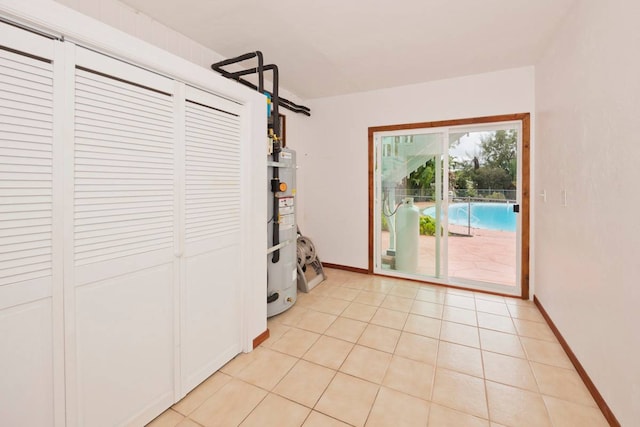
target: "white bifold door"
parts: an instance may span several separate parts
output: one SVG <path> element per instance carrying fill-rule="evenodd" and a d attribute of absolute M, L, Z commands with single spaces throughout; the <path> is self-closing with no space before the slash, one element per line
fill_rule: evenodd
<path fill-rule="evenodd" d="M 240 262 L 241 202 L 240 109 L 238 105 L 202 91 L 187 86 L 184 106 L 185 116 L 184 157 L 185 161 L 184 194 L 184 237 L 182 259 L 183 306 L 182 329 L 182 373 L 183 389 L 190 390 L 240 351 L 239 344 L 241 321 L 231 321 L 240 317 L 239 272 L 241 268 Z"/>
<path fill-rule="evenodd" d="M 61 299 L 62 270 L 61 266 L 60 211 L 54 209 L 60 189 L 55 188 L 54 163 L 59 152 L 54 143 L 54 71 L 55 41 L 3 24 L 0 28 L 0 45 L 11 40 L 11 45 L 0 49 L 0 424 L 8 426 L 41 426 L 52 425 L 54 421 L 54 391 L 59 391 L 63 382 L 61 366 L 62 348 L 59 342 L 61 335 Z"/>
<path fill-rule="evenodd" d="M 242 350 L 240 277 L 243 171 L 240 145 L 243 121 L 243 106 L 169 78 L 67 42 L 52 40 L 1 23 L 2 41 L 13 41 L 0 51 L 0 316 L 0 425 L 30 425 L 109 426 L 145 424 L 183 396 Z"/>
<path fill-rule="evenodd" d="M 67 362 L 73 369 L 68 372 L 67 390 L 69 414 L 78 425 L 118 425 L 136 420 L 142 407 L 149 411 L 169 405 L 173 402 L 177 311 L 174 295 L 177 291 L 179 266 L 175 247 L 179 238 L 177 170 L 175 139 L 174 84 L 172 80 L 94 52 L 68 44 L 68 56 L 75 56 L 75 67 L 67 67 L 69 90 L 73 128 L 68 130 L 65 140 L 65 213 L 73 212 L 73 218 L 65 217 L 65 280 L 66 326 L 75 332 L 67 336 Z"/>

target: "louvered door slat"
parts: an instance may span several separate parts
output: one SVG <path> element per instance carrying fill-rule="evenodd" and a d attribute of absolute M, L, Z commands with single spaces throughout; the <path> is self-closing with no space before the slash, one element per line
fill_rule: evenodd
<path fill-rule="evenodd" d="M 194 216 L 191 220 L 189 226 L 186 226 L 187 232 L 194 230 L 215 229 L 222 225 L 228 224 L 231 221 L 235 219 L 235 215 L 216 215 L 214 219 L 211 218 L 211 213 L 205 213 L 198 215 Z"/>
<path fill-rule="evenodd" d="M 141 195 L 126 197 L 127 196 L 118 195 L 110 197 L 88 197 L 76 201 L 76 205 L 77 209 L 81 209 L 82 206 L 92 206 L 101 209 L 105 206 L 115 204 L 113 205 L 128 203 L 135 203 L 135 206 L 143 206 L 146 204 L 160 202 L 173 203 L 173 199 L 172 195 L 160 196 L 147 195 L 141 194 Z"/>
<path fill-rule="evenodd" d="M 16 70 L 22 71 L 28 75 L 34 75 L 49 78 L 51 77 L 50 72 L 50 65 L 48 62 L 40 61 L 34 62 L 27 64 L 19 60 L 14 57 L 4 55 L 0 57 L 0 67 L 4 70 L 1 72 L 6 72 L 7 69 Z"/>
<path fill-rule="evenodd" d="M 51 221 L 52 206 L 53 72 L 50 63 L 7 51 L 0 50 L 0 147 L 0 286 L 18 283 L 51 275 L 52 261 Z"/>
<path fill-rule="evenodd" d="M 21 259 L 25 259 L 30 257 L 43 256 L 48 256 L 48 249 L 46 245 L 39 248 L 34 248 L 27 250 L 15 250 L 8 252 L 4 253 L 0 253 L 0 261 L 9 261 Z"/>
<path fill-rule="evenodd" d="M 218 122 L 225 123 L 230 126 L 239 129 L 240 126 L 237 120 L 237 115 L 233 113 L 222 112 L 216 109 L 212 109 L 204 113 L 197 111 L 192 110 L 187 112 L 187 117 L 189 117 L 193 122 L 198 123 L 205 124 L 209 123 L 213 120 Z"/>
<path fill-rule="evenodd" d="M 227 175 L 230 171 L 234 171 L 239 159 L 233 158 L 225 158 L 221 159 L 216 156 L 212 156 L 208 157 L 208 162 L 204 162 L 205 157 L 199 156 L 199 162 L 189 162 L 185 165 L 188 171 L 186 175 L 200 175 L 204 176 L 210 173 L 214 174 L 221 173 Z"/>
<path fill-rule="evenodd" d="M 0 82 L 0 89 L 6 92 L 8 97 L 11 97 L 11 94 L 25 94 L 31 96 L 36 99 L 48 100 L 52 100 L 53 96 L 50 89 L 52 85 L 51 84 L 45 84 L 37 81 L 33 81 L 30 76 L 25 74 L 22 78 L 18 78 L 8 75 L 2 75 Z"/>
<path fill-rule="evenodd" d="M 150 120 L 150 123 L 155 123 L 159 122 L 158 118 L 153 110 L 137 108 L 133 105 L 128 103 L 123 103 L 122 100 L 108 100 L 104 98 L 98 100 L 79 93 L 76 99 L 76 105 L 89 112 L 93 111 L 106 110 L 119 115 L 124 114 L 129 115 L 133 113 L 138 117 L 143 117 Z"/>
<path fill-rule="evenodd" d="M 23 254 L 23 256 L 17 257 L 10 256 L 6 259 L 2 261 L 4 269 L 27 268 L 34 265 L 45 265 L 49 262 L 50 256 L 47 250 L 45 253 L 41 255 L 36 254 L 38 253 Z M 36 250 L 35 250 L 32 252 L 41 252 Z"/>
<path fill-rule="evenodd" d="M 0 164 L 7 165 L 39 166 L 48 167 L 50 172 L 51 165 L 48 160 L 46 152 L 41 152 L 39 156 L 29 151 L 23 150 L 0 149 Z"/>
<path fill-rule="evenodd" d="M 121 131 L 125 130 L 134 133 L 145 135 L 150 135 L 161 136 L 166 135 L 167 130 L 171 131 L 171 127 L 164 124 L 158 124 L 136 120 L 131 117 L 124 114 L 116 115 L 110 112 L 110 116 L 106 116 L 102 113 L 96 113 L 77 109 L 77 115 L 78 123 L 83 123 L 90 122 L 96 125 L 100 124 L 102 126 Z"/>
<path fill-rule="evenodd" d="M 171 220 L 173 215 L 166 212 L 136 212 L 138 213 L 106 217 L 108 216 L 96 216 L 85 218 L 79 218 L 75 221 L 76 231 L 99 229 L 106 228 L 118 229 L 133 221 L 146 221 L 154 219 L 163 220 L 162 222 Z"/>
<path fill-rule="evenodd" d="M 0 131 L 0 138 L 4 140 L 3 147 L 10 147 L 22 149 L 28 149 L 41 150 L 47 152 L 51 151 L 47 149 L 51 143 L 51 134 L 49 133 L 42 136 L 36 135 L 32 133 L 24 132 L 24 129 L 18 129 L 23 132 L 12 132 L 6 128 L 2 128 Z M 33 147 L 28 147 L 28 144 L 34 144 Z M 36 146 L 35 144 L 43 144 L 44 146 Z"/>
<path fill-rule="evenodd" d="M 201 138 L 195 137 L 192 133 L 191 138 L 195 144 L 190 147 L 188 151 L 195 154 L 200 153 L 207 154 L 213 151 L 217 151 L 226 153 L 230 155 L 234 154 L 235 152 L 233 145 L 229 144 L 224 138 L 216 137 L 205 138 Z M 218 146 L 217 150 L 211 150 L 206 147 L 212 142 L 215 142 Z"/>
<path fill-rule="evenodd" d="M 173 243 L 173 181 L 174 177 L 173 152 L 173 103 L 170 96 L 101 75 L 77 69 L 75 118 L 76 142 L 74 175 L 75 179 L 74 250 L 76 266 L 112 260 L 171 247 Z"/>
<path fill-rule="evenodd" d="M 105 110 L 109 111 L 112 116 L 128 120 L 136 121 L 146 126 L 153 125 L 164 127 L 168 127 L 168 124 L 159 119 L 156 114 L 148 109 L 136 108 L 130 108 L 130 104 L 126 103 L 115 104 L 110 104 L 105 102 L 101 102 L 85 96 L 81 96 L 75 100 L 77 101 L 77 108 L 88 114 L 100 114 Z"/>
<path fill-rule="evenodd" d="M 40 123 L 34 120 L 22 119 L 21 120 L 15 119 L 4 118 L 0 116 L 0 123 L 3 131 L 17 134 L 39 136 L 47 138 L 51 136 L 52 130 L 51 123 Z"/>
<path fill-rule="evenodd" d="M 92 151 L 88 151 L 83 147 L 77 147 L 76 152 L 76 156 L 85 160 L 87 164 L 93 161 L 105 161 L 111 164 L 120 164 L 124 165 L 137 164 L 141 164 L 157 165 L 163 168 L 167 157 L 153 157 L 149 155 L 145 155 L 144 159 L 140 159 L 140 156 L 132 156 L 129 150 L 125 150 L 121 152 L 117 152 L 109 148 L 95 147 L 94 146 Z"/>
<path fill-rule="evenodd" d="M 39 228 L 44 226 L 47 230 L 51 230 L 51 216 L 33 219 L 19 218 L 16 220 L 0 220 L 0 232 L 4 230 L 23 230 L 18 234 L 28 234 L 43 231 Z M 37 227 L 37 231 L 32 231 L 30 227 Z"/>
<path fill-rule="evenodd" d="M 95 134 L 118 136 L 122 137 L 126 139 L 130 138 L 149 141 L 153 141 L 159 145 L 172 145 L 172 140 L 171 135 L 164 132 L 145 129 L 122 122 L 118 123 L 115 121 L 109 122 L 105 120 L 88 118 L 80 116 L 76 116 L 76 130 L 82 134 L 84 130 L 88 135 Z"/>
<path fill-rule="evenodd" d="M 48 113 L 39 113 L 27 108 L 17 109 L 9 105 L 0 107 L 0 122 L 16 124 L 46 129 L 52 129 L 53 125 L 52 116 Z"/>
<path fill-rule="evenodd" d="M 51 237 L 50 233 L 38 233 L 36 234 L 32 234 L 17 236 L 6 237 L 1 239 L 2 245 L 0 249 L 0 253 L 9 253 L 13 251 L 28 251 L 32 249 L 47 248 L 51 243 Z"/>
<path fill-rule="evenodd" d="M 27 234 L 35 234 L 48 233 L 49 229 L 48 225 L 29 225 L 31 226 L 16 227 L 0 229 L 0 238 L 12 236 L 19 236 Z"/>
<path fill-rule="evenodd" d="M 18 100 L 8 98 L 4 100 L 3 105 L 7 109 L 15 111 L 28 112 L 48 115 L 50 112 L 45 103 L 38 103 L 32 102 L 28 103 Z"/>
<path fill-rule="evenodd" d="M 78 154 L 78 158 L 83 158 L 83 163 L 81 167 L 85 167 L 89 168 L 93 166 L 97 167 L 100 165 L 105 168 L 116 168 L 123 171 L 128 170 L 133 170 L 150 168 L 151 169 L 155 168 L 156 171 L 161 173 L 167 170 L 172 170 L 169 166 L 162 162 L 151 162 L 146 159 L 143 161 L 113 159 L 107 156 L 97 157 L 99 156 L 91 156 L 81 152 Z"/>
<path fill-rule="evenodd" d="M 131 203 L 123 204 L 119 206 L 113 205 L 106 208 L 103 206 L 97 209 L 93 209 L 76 207 L 76 218 L 80 219 L 87 218 L 115 217 L 136 214 L 153 213 L 160 209 L 165 210 L 172 206 L 172 203 L 168 203 L 164 202 L 160 203 L 157 202 L 143 207 L 134 207 Z"/>
<path fill-rule="evenodd" d="M 51 218 L 51 212 L 46 210 L 47 209 L 43 209 L 38 211 L 20 212 L 8 212 L 0 214 L 1 221 L 8 221 L 24 219 L 25 220 L 32 219 Z"/>
<path fill-rule="evenodd" d="M 103 135 L 95 134 L 76 135 L 76 151 L 89 152 L 93 151 L 98 152 L 112 152 L 131 155 L 144 159 L 165 158 L 171 158 L 172 154 L 171 146 L 164 148 L 144 139 L 124 138 L 114 135 Z"/>
<path fill-rule="evenodd" d="M 141 162 L 137 164 L 117 165 L 112 165 L 110 161 L 106 159 L 102 164 L 95 160 L 88 160 L 83 158 L 84 163 L 76 167 L 76 172 L 90 172 L 107 173 L 122 174 L 159 175 L 161 176 L 167 172 L 171 173 L 171 169 L 168 165 L 156 164 L 152 164 Z"/>
<path fill-rule="evenodd" d="M 86 93 L 101 93 L 103 96 L 101 101 L 113 100 L 124 101 L 131 107 L 138 106 L 145 111 L 152 110 L 162 111 L 166 114 L 171 114 L 173 110 L 173 106 L 169 106 L 164 102 L 167 95 L 126 82 L 113 79 L 107 79 L 103 76 L 90 72 L 78 69 L 76 74 L 77 78 L 77 83 L 81 84 L 77 90 L 79 95 Z"/>
<path fill-rule="evenodd" d="M 212 120 L 207 124 L 194 123 L 192 130 L 194 135 L 199 135 L 209 137 L 213 136 L 214 137 L 219 135 L 224 136 L 235 135 L 239 130 L 239 128 L 229 126 L 225 123 L 214 120 Z M 217 126 L 214 133 L 209 126 Z"/>
<path fill-rule="evenodd" d="M 220 143 L 229 138 L 233 139 L 237 133 L 233 130 L 229 130 L 223 127 L 220 127 L 218 132 L 212 133 L 214 132 L 206 132 L 202 129 L 194 128 L 190 131 L 192 135 L 197 138 L 198 137 L 207 139 L 209 138 L 220 139 Z M 211 125 L 213 126 L 216 125 L 215 122 L 212 121 Z"/>
<path fill-rule="evenodd" d="M 171 224 L 172 218 L 169 216 L 161 216 L 151 217 L 147 216 L 128 220 L 121 220 L 116 223 L 111 222 L 97 223 L 95 221 L 83 224 L 76 224 L 75 231 L 76 237 L 80 237 L 89 236 L 95 233 L 100 233 L 104 231 L 108 231 L 108 233 L 103 233 L 103 235 L 110 233 L 118 232 L 132 228 L 138 230 L 143 229 L 148 225 L 154 225 L 152 226 L 162 228 Z"/>
<path fill-rule="evenodd" d="M 19 271 L 0 270 L 0 286 L 9 285 L 16 283 L 29 281 L 30 280 L 46 278 L 51 276 L 52 272 L 51 267 L 39 268 L 36 266 L 31 266 L 27 270 L 23 269 Z"/>
<path fill-rule="evenodd" d="M 96 230 L 96 229 L 86 232 L 76 232 L 74 237 L 84 239 L 88 243 L 95 243 L 90 239 L 98 238 L 115 240 L 121 237 L 127 238 L 147 234 L 151 232 L 155 233 L 155 229 L 157 226 L 156 222 L 150 221 L 144 224 L 136 226 L 120 227 L 116 230 L 110 229 Z"/>
<path fill-rule="evenodd" d="M 186 156 L 185 160 L 186 190 L 186 240 L 192 241 L 219 236 L 236 232 L 240 227 L 240 124 L 238 116 L 193 103 L 187 101 L 186 112 Z"/>
<path fill-rule="evenodd" d="M 235 148 L 232 146 L 225 146 L 224 143 L 220 142 L 213 138 L 208 140 L 208 144 L 215 143 L 220 146 L 217 150 L 213 150 L 207 147 L 195 144 L 186 151 L 191 155 L 188 163 L 192 164 L 200 162 L 206 164 L 210 163 L 207 160 L 213 157 L 220 159 L 233 159 L 234 163 L 240 156 L 235 152 Z"/>
<path fill-rule="evenodd" d="M 7 90 L 3 91 L 4 100 L 8 103 L 5 105 L 17 105 L 21 106 L 19 109 L 32 108 L 36 111 L 48 111 L 51 101 L 50 97 L 44 99 L 31 96 L 22 92 L 18 92 L 12 87 L 11 90 Z"/>
<path fill-rule="evenodd" d="M 76 245 L 76 253 L 81 253 L 85 256 L 90 256 L 90 252 L 95 251 L 112 250 L 123 250 L 140 246 L 147 246 L 147 242 L 154 241 L 162 241 L 172 236 L 172 231 L 170 231 L 159 233 L 155 230 L 148 230 L 143 233 L 134 233 L 127 237 L 121 236 L 117 240 L 111 237 L 87 239 L 80 245 Z"/>
<path fill-rule="evenodd" d="M 172 198 L 173 196 L 171 192 L 167 191 L 161 191 L 153 189 L 147 190 L 132 190 L 129 187 L 125 190 L 113 190 L 96 192 L 98 191 L 83 191 L 84 197 L 81 199 L 76 200 L 76 204 L 79 205 L 85 203 L 92 203 L 91 199 L 99 199 L 104 198 L 105 200 L 123 197 L 121 198 L 142 197 L 140 198 L 155 196 L 160 196 Z"/>

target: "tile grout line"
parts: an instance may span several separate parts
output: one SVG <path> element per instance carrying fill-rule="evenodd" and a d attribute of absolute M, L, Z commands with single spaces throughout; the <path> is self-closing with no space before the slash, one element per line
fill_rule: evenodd
<path fill-rule="evenodd" d="M 391 291 L 397 284 L 382 293 L 377 289 L 373 292 L 385 295 L 379 305 L 363 304 L 368 306 L 375 307 L 374 315 L 367 321 L 362 323 L 366 323 L 365 329 L 363 329 L 354 342 L 331 336 L 325 334 L 328 329 L 336 322 L 339 317 L 360 322 L 362 321 L 357 319 L 353 319 L 343 316 L 348 307 L 355 303 L 362 304 L 356 301 L 357 297 L 368 288 L 361 288 L 357 289 L 358 293 L 354 295 L 353 299 L 344 299 L 329 295 L 325 296 L 308 294 L 317 298 L 331 298 L 340 300 L 349 303 L 338 313 L 329 313 L 309 308 L 307 312 L 311 310 L 316 312 L 328 314 L 337 317 L 323 330 L 325 331 L 321 333 L 314 331 L 310 331 L 297 326 L 306 313 L 299 316 L 292 323 L 296 324 L 281 324 L 291 329 L 286 331 L 275 341 L 269 344 L 273 345 L 285 337 L 290 330 L 294 328 L 301 331 L 318 334 L 318 336 L 305 352 L 300 356 L 294 356 L 297 359 L 293 366 L 284 374 L 272 388 L 272 390 L 276 388 L 282 381 L 301 360 L 304 360 L 309 363 L 326 368 L 326 366 L 320 365 L 314 362 L 305 360 L 303 358 L 316 343 L 323 337 L 333 338 L 342 341 L 347 342 L 352 345 L 351 349 L 340 365 L 334 371 L 333 375 L 322 392 L 316 400 L 304 422 L 307 420 L 328 388 L 339 372 L 350 377 L 365 381 L 365 382 L 376 385 L 377 389 L 373 402 L 369 408 L 366 420 L 368 421 L 372 413 L 373 408 L 383 386 L 384 380 L 388 372 L 391 363 L 398 347 L 402 334 L 412 334 L 412 333 L 405 330 L 410 315 L 414 315 L 438 320 L 440 324 L 436 346 L 436 355 L 432 379 L 432 386 L 430 392 L 429 399 L 425 401 L 433 405 L 433 399 L 435 387 L 435 379 L 437 370 L 439 365 L 438 363 L 441 343 L 443 340 L 443 334 L 444 310 L 446 306 L 464 310 L 470 310 L 470 309 L 453 305 L 446 304 L 446 294 L 444 304 L 440 304 L 443 308 L 440 318 L 436 318 L 394 308 L 383 307 L 384 302 L 389 297 L 407 298 L 405 296 L 392 294 Z M 385 371 L 382 377 L 382 382 L 378 384 L 362 378 L 342 372 L 340 370 L 357 345 L 386 353 L 388 352 L 358 343 L 366 329 L 370 325 L 374 325 L 388 328 L 388 326 L 380 325 L 371 322 L 376 313 L 381 309 L 390 310 L 395 312 L 399 312 L 405 314 L 405 316 L 400 329 L 394 328 L 389 329 L 398 330 L 400 334 L 390 354 L 391 358 L 386 365 Z M 542 342 L 553 342 L 535 337 L 527 337 L 520 335 L 519 331 L 515 328 L 515 322 L 513 314 L 516 310 L 510 309 L 509 304 L 505 303 L 509 316 L 505 316 L 500 314 L 482 311 L 478 311 L 477 302 L 474 298 L 474 310 L 476 325 L 474 326 L 478 339 L 479 347 L 477 348 L 481 356 L 482 372 L 485 394 L 485 399 L 487 407 L 488 420 L 491 421 L 491 413 L 488 400 L 488 394 L 486 374 L 484 359 L 484 351 L 510 357 L 519 358 L 511 355 L 496 351 L 484 350 L 480 336 L 480 329 L 501 333 L 505 334 L 505 332 L 498 329 L 493 329 L 485 327 L 480 328 L 479 313 L 490 314 L 510 319 L 511 324 L 516 333 L 506 333 L 508 335 L 517 337 L 518 341 L 527 361 L 527 365 L 532 373 L 538 389 L 537 395 L 541 397 L 544 396 L 540 391 L 540 387 L 538 378 L 533 370 L 533 360 L 531 360 L 529 354 L 523 346 L 522 339 L 525 338 Z M 267 390 L 267 394 L 252 410 L 247 417 L 264 401 L 269 394 L 273 394 L 281 397 L 291 402 L 299 404 L 271 390 Z M 293 355 L 267 347 L 262 347 L 272 351 L 289 356 Z M 256 360 L 252 360 L 238 372 L 243 371 L 253 364 Z M 564 368 L 540 362 L 535 362 L 547 366 L 563 369 Z M 419 292 L 415 292 L 412 303 L 416 301 L 423 301 L 417 299 Z M 452 293 L 455 297 L 468 298 L 469 296 Z M 315 301 L 310 301 L 309 305 L 303 305 L 304 308 L 311 307 Z M 550 413 L 544 401 L 546 414 L 550 418 Z M 449 320 L 445 320 L 456 324 L 467 325 L 467 324 Z M 452 408 L 455 411 L 468 415 L 472 414 Z M 476 348 L 465 344 L 454 343 L 455 344 L 471 348 Z M 234 375 L 228 375 L 232 378 L 236 378 L 240 381 L 244 381 Z M 433 338 L 428 336 L 420 334 L 413 334 L 422 337 Z M 205 399 L 207 400 L 212 396 L 218 393 L 220 389 Z M 342 286 L 345 284 L 336 283 L 335 286 Z M 535 322 L 527 319 L 519 319 L 524 321 Z M 426 421 L 429 421 L 431 410 Z M 521 388 L 505 384 L 506 385 L 520 389 Z M 402 392 L 404 395 L 411 396 L 409 394 Z M 335 417 L 322 413 L 331 418 Z M 307 405 L 301 405 L 304 407 L 309 408 Z M 521 389 L 525 391 L 531 391 L 527 389 Z M 354 280 L 353 278 L 348 280 Z"/>
<path fill-rule="evenodd" d="M 478 333 L 478 337 L 480 348 L 480 355 L 482 367 L 483 377 L 483 383 L 485 394 L 485 402 L 487 410 L 487 418 L 490 425 L 492 421 L 491 408 L 489 401 L 489 396 L 487 384 L 486 369 L 485 370 L 484 354 L 482 348 L 482 343 L 480 337 L 479 328 L 478 313 L 477 309 L 475 313 L 476 315 L 476 321 L 478 325 L 477 331 Z"/>
<path fill-rule="evenodd" d="M 444 312 L 441 312 L 440 322 L 440 326 L 438 334 L 438 338 L 436 344 L 436 354 L 431 381 L 431 389 L 429 395 L 429 413 L 427 419 L 427 426 L 429 426 L 431 418 L 432 412 L 432 406 L 435 402 L 433 401 L 436 382 L 436 374 L 437 374 L 441 340 L 440 339 L 442 335 L 442 323 L 444 322 L 443 317 Z M 443 308 L 446 301 L 446 295 L 443 299 Z"/>

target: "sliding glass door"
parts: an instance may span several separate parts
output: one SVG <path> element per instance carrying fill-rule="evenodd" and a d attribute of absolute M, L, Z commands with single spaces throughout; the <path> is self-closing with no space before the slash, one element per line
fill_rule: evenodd
<path fill-rule="evenodd" d="M 522 142 L 520 121 L 373 132 L 373 269 L 376 273 L 516 295 L 520 295 L 521 255 L 520 187 L 521 163 L 519 153 Z"/>

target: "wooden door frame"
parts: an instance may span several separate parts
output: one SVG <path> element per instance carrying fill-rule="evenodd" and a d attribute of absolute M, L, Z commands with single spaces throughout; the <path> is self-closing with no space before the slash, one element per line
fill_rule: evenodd
<path fill-rule="evenodd" d="M 530 113 L 509 114 L 440 121 L 368 127 L 368 184 L 369 198 L 368 202 L 369 212 L 368 273 L 374 274 L 374 178 L 374 156 L 375 152 L 374 133 L 381 132 L 467 125 L 520 121 L 522 126 L 522 145 L 520 154 L 522 161 L 522 196 L 520 213 L 521 219 L 521 299 L 530 299 L 529 273 L 530 267 L 530 130 Z"/>

